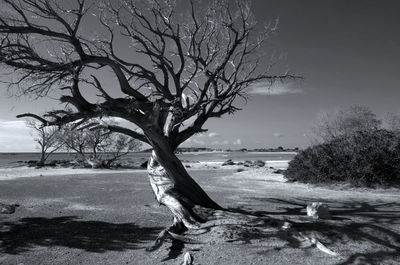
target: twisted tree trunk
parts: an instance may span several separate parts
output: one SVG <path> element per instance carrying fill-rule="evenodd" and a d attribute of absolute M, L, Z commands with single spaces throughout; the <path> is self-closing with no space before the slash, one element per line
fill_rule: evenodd
<path fill-rule="evenodd" d="M 171 153 L 166 153 L 156 147 L 150 158 L 148 165 L 148 171 L 150 183 L 158 202 L 169 208 L 174 217 L 174 224 L 173 226 L 181 228 L 197 228 L 198 222 L 205 222 L 204 218 L 199 216 L 193 211 L 193 207 L 196 205 L 208 208 L 218 209 L 222 209 L 219 205 L 210 198 L 205 192 L 190 176 L 180 161 L 173 152 Z"/>
<path fill-rule="evenodd" d="M 148 166 L 149 178 L 151 186 L 156 196 L 157 201 L 170 209 L 174 217 L 174 226 L 185 228 L 193 228 L 197 226 L 195 223 L 205 221 L 193 212 L 193 207 L 196 205 L 208 208 L 218 209 L 222 209 L 219 205 L 210 198 L 206 193 L 190 176 L 181 162 L 175 154 L 170 140 L 158 131 L 148 130 L 148 138 L 150 139 L 153 150 Z"/>
<path fill-rule="evenodd" d="M 151 251 L 159 248 L 167 237 L 171 237 L 180 241 L 186 240 L 178 235 L 189 229 L 194 229 L 199 228 L 200 223 L 204 223 L 207 217 L 203 216 L 201 217 L 192 210 L 196 205 L 203 207 L 215 209 L 222 209 L 222 207 L 212 200 L 205 192 L 190 176 L 181 162 L 167 144 L 160 144 L 162 145 L 154 144 L 152 153 L 147 167 L 150 184 L 159 203 L 166 206 L 173 213 L 173 224 L 160 232 L 153 246 L 150 247 L 146 250 Z"/>

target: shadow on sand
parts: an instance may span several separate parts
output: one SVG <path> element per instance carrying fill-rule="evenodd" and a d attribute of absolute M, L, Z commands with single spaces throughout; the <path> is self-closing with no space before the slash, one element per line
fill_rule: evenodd
<path fill-rule="evenodd" d="M 53 218 L 44 218 L 40 217 L 34 218 L 23 218 L 16 222 L 4 222 L 0 223 L 0 253 L 17 254 L 31 249 L 37 246 L 61 246 L 86 250 L 91 252 L 120 251 L 127 249 L 137 249 L 142 248 L 157 236 L 157 233 L 163 228 L 159 227 L 140 227 L 131 223 L 124 223 L 118 224 L 96 221 L 81 221 L 75 216 L 65 216 Z"/>
<path fill-rule="evenodd" d="M 345 252 L 344 259 L 338 261 L 337 265 L 354 264 L 381 264 L 386 261 L 390 264 L 394 264 L 400 261 L 400 234 L 398 229 L 400 222 L 400 203 L 381 203 L 322 201 L 330 206 L 332 216 L 332 220 L 313 220 L 306 216 L 305 209 L 307 204 L 311 200 L 300 199 L 290 200 L 286 200 L 267 198 L 247 198 L 249 203 L 253 202 L 257 200 L 263 203 L 274 203 L 277 207 L 277 211 L 254 211 L 246 207 L 233 208 L 229 211 L 256 216 L 262 219 L 275 218 L 272 216 L 279 216 L 291 222 L 293 229 L 303 234 L 310 235 L 315 235 L 329 247 L 333 246 L 340 251 Z M 247 230 L 238 240 L 248 243 L 255 239 L 266 240 L 270 238 L 277 238 L 286 242 L 285 248 L 302 248 L 302 243 L 300 239 L 284 231 L 273 233 L 260 233 L 259 229 L 253 234 Z M 353 248 L 360 250 L 352 254 L 346 246 L 348 244 Z M 258 253 L 268 255 L 269 250 L 264 253 Z M 393 228 L 397 227 L 396 232 Z M 281 250 L 277 247 L 275 250 Z"/>
<path fill-rule="evenodd" d="M 269 255 L 271 251 L 279 251 L 285 248 L 309 248 L 313 246 L 305 246 L 303 241 L 296 234 L 279 229 L 283 220 L 289 221 L 292 225 L 291 230 L 310 236 L 314 235 L 329 248 L 342 254 L 342 258 L 336 261 L 338 265 L 355 264 L 395 264 L 400 261 L 400 235 L 398 230 L 400 223 L 400 203 L 378 203 L 323 201 L 329 205 L 333 220 L 313 220 L 305 215 L 305 207 L 309 200 L 302 199 L 286 200 L 267 198 L 248 198 L 248 206 L 228 209 L 232 212 L 255 216 L 254 222 L 246 225 L 232 225 L 235 236 L 224 242 L 240 241 L 245 244 L 253 244 L 254 240 L 265 241 L 279 239 L 283 244 L 257 253 L 261 255 Z M 23 218 L 15 222 L 0 222 L 0 253 L 16 254 L 33 249 L 38 246 L 58 246 L 81 249 L 91 252 L 122 251 L 129 249 L 143 249 L 153 241 L 162 227 L 140 227 L 131 223 L 111 223 L 96 221 L 84 221 L 75 216 L 65 216 L 53 218 Z M 168 254 L 162 261 L 174 259 L 182 254 L 186 245 L 181 242 L 173 240 Z M 276 206 L 274 211 L 254 211 L 265 203 L 269 203 Z M 217 235 L 229 239 L 229 228 L 226 234 Z M 211 230 L 210 226 L 204 233 Z M 274 227 L 278 229 L 269 229 Z"/>

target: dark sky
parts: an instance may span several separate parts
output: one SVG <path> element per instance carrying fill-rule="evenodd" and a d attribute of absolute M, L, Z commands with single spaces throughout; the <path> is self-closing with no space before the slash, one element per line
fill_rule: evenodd
<path fill-rule="evenodd" d="M 309 144 L 309 131 L 318 113 L 322 110 L 332 110 L 337 107 L 347 107 L 355 104 L 368 106 L 381 118 L 386 112 L 399 112 L 400 88 L 400 1 L 340 0 L 254 0 L 252 5 L 257 21 L 261 24 L 279 17 L 279 33 L 271 40 L 274 51 L 285 55 L 284 63 L 292 72 L 302 75 L 305 79 L 296 83 L 277 85 L 270 94 L 252 94 L 250 100 L 243 110 L 232 116 L 210 121 L 205 126 L 212 133 L 197 137 L 186 145 L 201 145 L 228 148 L 251 147 L 274 147 L 280 145 L 292 147 L 297 146 L 303 147 Z M 30 148 L 10 143 L 16 134 L 12 128 L 18 124 L 14 122 L 16 114 L 29 110 L 39 112 L 43 111 L 45 106 L 57 104 L 46 99 L 34 102 L 24 99 L 17 100 L 6 98 L 4 92 L 0 102 L 0 152 L 13 150 L 22 151 Z M 19 129 L 28 142 L 29 137 L 21 125 Z"/>

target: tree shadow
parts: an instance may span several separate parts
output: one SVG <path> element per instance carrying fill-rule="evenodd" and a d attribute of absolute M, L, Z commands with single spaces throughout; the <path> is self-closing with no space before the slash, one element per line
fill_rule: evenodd
<path fill-rule="evenodd" d="M 81 249 L 92 252 L 121 251 L 128 249 L 137 249 L 144 248 L 143 243 L 153 240 L 162 227 L 140 227 L 131 223 L 111 223 L 96 221 L 81 221 L 75 216 L 62 216 L 64 217 L 48 218 L 39 217 L 35 218 L 23 218 L 16 222 L 4 222 L 0 223 L 0 253 L 17 254 L 23 252 L 28 251 L 36 246 L 60 246 Z"/>
<path fill-rule="evenodd" d="M 384 260 L 389 258 L 393 260 L 398 259 L 399 255 L 400 254 L 396 251 L 375 251 L 377 252 L 363 253 L 358 253 L 350 256 L 349 258 L 342 262 L 337 264 L 338 265 L 362 264 L 377 265 L 381 265 Z M 392 263 L 390 264 L 394 264 L 396 263 Z"/>
<path fill-rule="evenodd" d="M 175 259 L 183 253 L 183 249 L 185 248 L 185 244 L 183 242 L 173 239 L 172 238 L 172 242 L 170 247 L 169 250 L 167 257 L 166 257 L 160 261 L 163 262 L 170 260 Z"/>
<path fill-rule="evenodd" d="M 385 203 L 372 203 L 353 201 L 338 201 L 318 199 L 318 202 L 326 203 L 329 207 L 333 220 L 351 220 L 348 218 L 357 217 L 362 218 L 369 222 L 375 223 L 394 224 L 400 224 L 400 203 L 395 202 Z M 270 198 L 247 198 L 251 201 L 257 200 L 261 202 L 277 204 L 277 211 L 249 211 L 253 214 L 258 216 L 275 215 L 279 216 L 283 215 L 288 216 L 305 216 L 306 212 L 306 207 L 308 203 L 315 201 L 315 199 L 309 199 L 305 198 L 289 200 Z M 246 207 L 240 207 L 238 208 L 230 208 L 229 211 L 246 211 Z"/>
<path fill-rule="evenodd" d="M 263 220 L 277 220 L 278 216 L 282 216 L 281 223 L 286 220 L 291 223 L 291 228 L 286 231 L 281 229 L 273 231 L 266 229 L 270 223 L 258 224 L 251 229 L 244 229 L 235 240 L 244 242 L 246 244 L 252 244 L 252 240 L 258 240 L 265 241 L 271 239 L 278 239 L 285 242 L 284 246 L 274 249 L 279 250 L 283 248 L 306 248 L 311 246 L 304 245 L 304 241 L 299 235 L 315 236 L 324 244 L 329 248 L 337 249 L 346 253 L 344 262 L 338 264 L 354 264 L 361 260 L 362 264 L 380 264 L 386 260 L 400 262 L 400 234 L 397 228 L 400 223 L 400 203 L 377 203 L 357 202 L 353 201 L 349 202 L 344 202 L 317 200 L 328 204 L 331 209 L 332 220 L 315 220 L 305 215 L 305 208 L 309 200 L 303 199 L 286 200 L 266 198 L 250 198 L 254 201 L 255 200 L 277 204 L 276 211 L 253 211 L 248 207 L 231 208 L 229 211 L 256 216 Z M 350 246 L 357 253 L 350 253 Z M 269 251 L 263 251 L 263 254 L 268 255 Z M 291 233 L 291 231 L 296 231 L 296 233 Z M 349 249 L 345 246 L 349 244 Z"/>

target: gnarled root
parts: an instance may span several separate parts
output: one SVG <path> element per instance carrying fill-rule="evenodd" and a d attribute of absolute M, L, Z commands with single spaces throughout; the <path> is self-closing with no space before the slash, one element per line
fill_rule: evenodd
<path fill-rule="evenodd" d="M 174 219 L 174 223 L 170 227 L 166 228 L 159 233 L 153 245 L 145 249 L 148 251 L 152 251 L 156 250 L 160 248 L 164 242 L 164 241 L 168 239 L 177 240 L 183 243 L 194 244 L 202 244 L 203 242 L 195 240 L 191 238 L 180 235 L 180 234 L 184 233 L 187 229 L 183 223 L 177 219 L 175 217 Z"/>
<path fill-rule="evenodd" d="M 178 224 L 183 224 L 186 228 L 191 229 L 199 229 L 199 221 L 203 221 L 189 208 L 185 207 L 184 203 L 179 200 L 179 194 L 176 193 L 171 189 L 164 192 L 161 196 L 159 202 L 164 205 L 168 207 L 173 214 L 174 218 L 174 227 Z"/>

